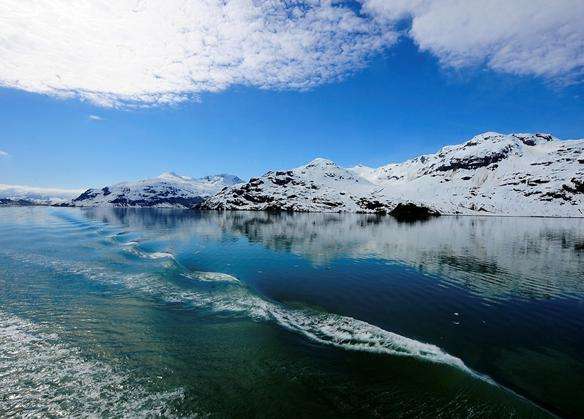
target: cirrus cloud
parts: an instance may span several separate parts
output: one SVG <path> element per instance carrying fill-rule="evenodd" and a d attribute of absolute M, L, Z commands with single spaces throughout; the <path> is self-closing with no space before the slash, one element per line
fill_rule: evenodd
<path fill-rule="evenodd" d="M 2 150 L 0 150 L 0 157 L 5 157 L 9 155 L 8 153 Z"/>
<path fill-rule="evenodd" d="M 221 91 L 235 85 L 253 86 L 264 89 L 307 89 L 342 78 L 365 66 L 369 58 L 391 47 L 402 36 L 411 37 L 422 50 L 432 52 L 444 66 L 459 68 L 483 65 L 496 71 L 558 79 L 579 77 L 584 67 L 584 3 L 580 0 L 309 0 L 87 0 L 3 0 L 0 4 L 0 85 L 60 97 L 75 97 L 108 107 L 143 106 L 175 103 L 195 97 L 200 93 Z M 403 21 L 411 25 L 403 31 Z"/>

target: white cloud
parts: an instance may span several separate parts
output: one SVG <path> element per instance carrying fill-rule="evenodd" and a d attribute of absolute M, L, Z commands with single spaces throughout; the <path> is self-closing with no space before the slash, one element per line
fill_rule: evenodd
<path fill-rule="evenodd" d="M 366 0 L 366 8 L 375 18 L 395 21 L 401 18 L 410 18 L 412 22 L 408 35 L 412 37 L 422 50 L 429 51 L 436 55 L 444 65 L 458 68 L 468 66 L 485 65 L 493 70 L 523 75 L 534 75 L 549 78 L 567 78 L 581 75 L 584 68 L 584 0 L 400 0 Z"/>
<path fill-rule="evenodd" d="M 60 0 L 2 0 L 0 8 L 0 84 L 29 91 L 67 97 L 80 97 L 104 106 L 164 104 L 184 100 L 200 92 L 221 90 L 235 84 L 277 89 L 282 88 L 303 89 L 340 78 L 365 64 L 367 57 L 398 39 L 393 31 L 383 30 L 371 19 L 358 16 L 353 9 L 336 1 L 326 0 L 164 0 L 90 0 L 80 1 Z"/>
<path fill-rule="evenodd" d="M 5 157 L 9 155 L 8 153 L 2 150 L 0 150 L 0 157 Z"/>
<path fill-rule="evenodd" d="M 411 19 L 411 28 L 401 35 L 412 37 L 421 49 L 435 54 L 445 66 L 460 67 L 483 65 L 498 71 L 555 78 L 564 78 L 580 74 L 584 63 L 584 0 L 359 0 L 354 2 L 335 0 L 86 0 L 2 0 L 0 4 L 0 85 L 61 97 L 77 97 L 104 106 L 143 106 L 172 103 L 195 97 L 200 93 L 219 91 L 238 84 L 268 89 L 305 89 L 339 79 L 365 66 L 369 58 L 397 42 L 402 19 Z M 359 3 L 363 5 L 363 12 L 357 12 Z"/>
<path fill-rule="evenodd" d="M 89 117 L 88 118 L 93 121 L 102 121 L 105 119 L 97 115 L 89 115 Z"/>

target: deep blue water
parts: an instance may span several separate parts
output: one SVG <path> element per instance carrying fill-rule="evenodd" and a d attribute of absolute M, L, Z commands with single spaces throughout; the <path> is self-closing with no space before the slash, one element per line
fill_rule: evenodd
<path fill-rule="evenodd" d="M 416 223 L 399 223 L 390 217 L 365 215 L 234 213 L 153 210 L 38 208 L 0 208 L 0 415 L 61 416 L 79 415 L 120 416 L 306 417 L 508 417 L 584 417 L 584 220 L 527 218 L 443 217 Z"/>

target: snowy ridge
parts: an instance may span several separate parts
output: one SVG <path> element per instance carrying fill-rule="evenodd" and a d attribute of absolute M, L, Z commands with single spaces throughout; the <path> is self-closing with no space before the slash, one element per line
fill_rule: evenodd
<path fill-rule="evenodd" d="M 153 179 L 142 180 L 135 182 L 124 182 L 98 189 L 90 189 L 84 192 L 72 201 L 73 206 L 94 207 L 154 207 L 189 208 L 227 186 L 231 186 L 243 181 L 236 176 L 224 174 L 197 179 L 185 176 L 178 175 L 172 172 L 166 172 Z"/>
<path fill-rule="evenodd" d="M 502 134 L 489 132 L 476 136 L 462 144 L 445 147 L 435 154 L 420 156 L 402 163 L 373 168 L 361 165 L 348 169 L 341 168 L 329 160 L 317 159 L 307 165 L 288 171 L 270 172 L 245 184 L 226 189 L 206 201 L 201 207 L 210 209 L 308 211 L 321 212 L 391 212 L 398 204 L 411 203 L 435 210 L 442 214 L 474 214 L 584 217 L 584 140 L 560 141 L 548 134 Z"/>

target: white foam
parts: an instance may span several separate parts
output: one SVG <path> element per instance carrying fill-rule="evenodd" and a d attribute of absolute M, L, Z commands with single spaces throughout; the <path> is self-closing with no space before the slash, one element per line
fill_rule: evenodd
<path fill-rule="evenodd" d="M 130 242 L 122 247 L 125 251 L 144 259 L 155 259 L 153 260 L 162 259 L 170 259 L 175 260 L 175 256 L 171 253 L 167 252 L 146 252 L 140 249 L 135 245 L 139 244 L 135 242 Z"/>
<path fill-rule="evenodd" d="M 77 348 L 63 344 L 57 334 L 45 332 L 43 327 L 9 314 L 0 311 L 0 406 L 0 416 L 12 415 L 29 417 L 112 416 L 126 417 L 131 416 L 149 417 L 158 416 L 172 416 L 169 402 L 183 397 L 182 390 L 160 393 L 150 393 L 129 376 L 122 374 L 104 362 L 86 360 Z"/>
<path fill-rule="evenodd" d="M 135 246 L 139 244 L 137 241 L 130 241 L 125 243 L 121 244 L 124 246 Z"/>
<path fill-rule="evenodd" d="M 144 253 L 145 256 L 152 259 L 163 259 L 167 258 L 171 259 L 175 259 L 174 255 L 170 253 L 166 252 L 154 252 L 152 253 Z"/>
<path fill-rule="evenodd" d="M 449 355 L 436 346 L 405 337 L 354 318 L 327 313 L 309 313 L 301 311 L 283 310 L 278 308 L 269 312 L 280 325 L 290 330 L 296 331 L 312 340 L 320 343 L 334 346 L 345 349 L 401 356 L 408 356 L 432 362 L 451 365 L 467 372 L 471 372 L 475 375 L 459 358 Z"/>
<path fill-rule="evenodd" d="M 203 281 L 213 282 L 217 282 L 240 283 L 239 279 L 229 274 L 218 272 L 213 272 L 195 271 L 197 272 L 192 272 L 182 275 L 189 278 L 198 280 Z"/>

